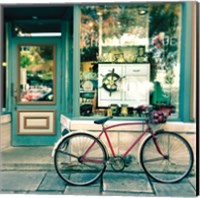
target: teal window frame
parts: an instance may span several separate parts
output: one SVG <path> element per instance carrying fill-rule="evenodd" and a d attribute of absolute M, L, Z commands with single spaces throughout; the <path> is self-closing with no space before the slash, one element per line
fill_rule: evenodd
<path fill-rule="evenodd" d="M 192 53 L 192 22 L 191 24 L 192 18 L 192 2 L 180 2 L 182 5 L 182 17 L 181 21 L 182 25 L 181 32 L 181 49 L 180 54 L 181 52 L 180 64 L 181 70 L 180 75 L 180 80 L 179 103 L 179 113 L 178 118 L 170 119 L 170 121 L 192 122 L 190 118 L 190 100 L 191 90 L 191 75 Z M 73 56 L 73 71 L 72 80 L 73 92 L 71 96 L 73 99 L 73 104 L 72 117 L 73 119 L 88 120 L 94 120 L 96 117 L 80 117 L 79 99 L 80 87 L 79 85 L 80 81 L 80 74 L 79 76 L 80 68 L 80 16 L 81 18 L 80 12 L 80 8 L 78 4 L 74 5 L 73 20 L 73 51 L 74 49 Z M 117 118 L 120 120 L 125 120 L 134 119 L 126 117 L 127 118 Z"/>
<path fill-rule="evenodd" d="M 184 2 L 182 6 L 182 28 L 181 35 L 182 33 L 181 46 L 181 71 L 180 76 L 181 74 L 180 83 L 179 106 L 180 111 L 179 116 L 180 121 L 187 122 L 191 122 L 190 115 L 190 111 L 191 111 L 190 107 L 191 99 L 190 94 L 191 96 L 191 82 L 192 54 L 192 29 L 193 31 L 192 24 L 192 6 L 193 2 Z"/>

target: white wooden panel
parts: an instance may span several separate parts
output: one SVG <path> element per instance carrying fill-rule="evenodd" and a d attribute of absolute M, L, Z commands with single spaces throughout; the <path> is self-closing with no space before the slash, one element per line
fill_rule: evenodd
<path fill-rule="evenodd" d="M 99 72 L 98 77 L 99 81 L 98 98 L 98 106 L 101 107 L 106 107 L 111 105 L 112 104 L 117 104 L 119 105 L 126 104 L 130 107 L 136 107 L 140 105 L 149 105 L 149 101 L 150 83 L 149 79 L 150 77 L 150 65 L 148 64 L 99 64 Z M 117 82 L 118 87 L 117 91 L 111 93 L 111 94 L 102 87 L 102 83 L 103 77 L 107 74 L 112 72 L 112 69 L 115 69 L 114 72 L 119 75 L 122 79 L 120 79 L 122 80 Z"/>
<path fill-rule="evenodd" d="M 24 128 L 41 128 L 39 129 L 44 128 L 48 128 L 48 125 L 49 117 L 39 117 L 29 118 L 29 117 L 25 119 L 25 125 L 26 127 Z"/>
<path fill-rule="evenodd" d="M 136 76 L 141 75 L 145 75 L 146 78 L 149 73 L 148 70 L 149 69 L 149 65 L 147 64 L 142 65 L 140 64 L 141 65 L 136 64 L 136 65 L 134 64 L 130 64 L 132 65 L 126 65 L 126 74 L 127 76 L 132 75 Z"/>

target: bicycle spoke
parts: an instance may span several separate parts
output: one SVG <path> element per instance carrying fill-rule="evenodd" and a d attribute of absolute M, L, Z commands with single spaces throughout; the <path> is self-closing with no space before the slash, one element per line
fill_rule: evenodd
<path fill-rule="evenodd" d="M 79 157 L 65 151 L 58 150 L 59 153 L 65 154 L 78 159 Z"/>
<path fill-rule="evenodd" d="M 143 161 L 144 163 L 149 162 L 162 161 L 164 160 L 164 157 L 159 157 L 157 158 L 145 160 Z"/>

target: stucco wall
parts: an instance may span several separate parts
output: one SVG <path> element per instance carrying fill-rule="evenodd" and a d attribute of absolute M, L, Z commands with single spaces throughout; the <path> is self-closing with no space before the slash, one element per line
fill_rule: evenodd
<path fill-rule="evenodd" d="M 1 139 L 0 146 L 0 150 L 1 150 L 5 149 L 9 147 L 11 143 L 11 122 L 10 124 L 11 119 L 9 114 L 7 115 L 1 115 L 0 118 L 0 138 L 1 136 L 0 141 Z"/>

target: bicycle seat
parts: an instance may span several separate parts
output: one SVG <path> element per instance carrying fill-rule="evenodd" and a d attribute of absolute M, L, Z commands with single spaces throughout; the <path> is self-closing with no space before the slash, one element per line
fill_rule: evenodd
<path fill-rule="evenodd" d="M 105 117 L 107 118 L 99 119 L 94 121 L 95 124 L 103 124 L 107 121 L 113 118 L 111 117 Z"/>

